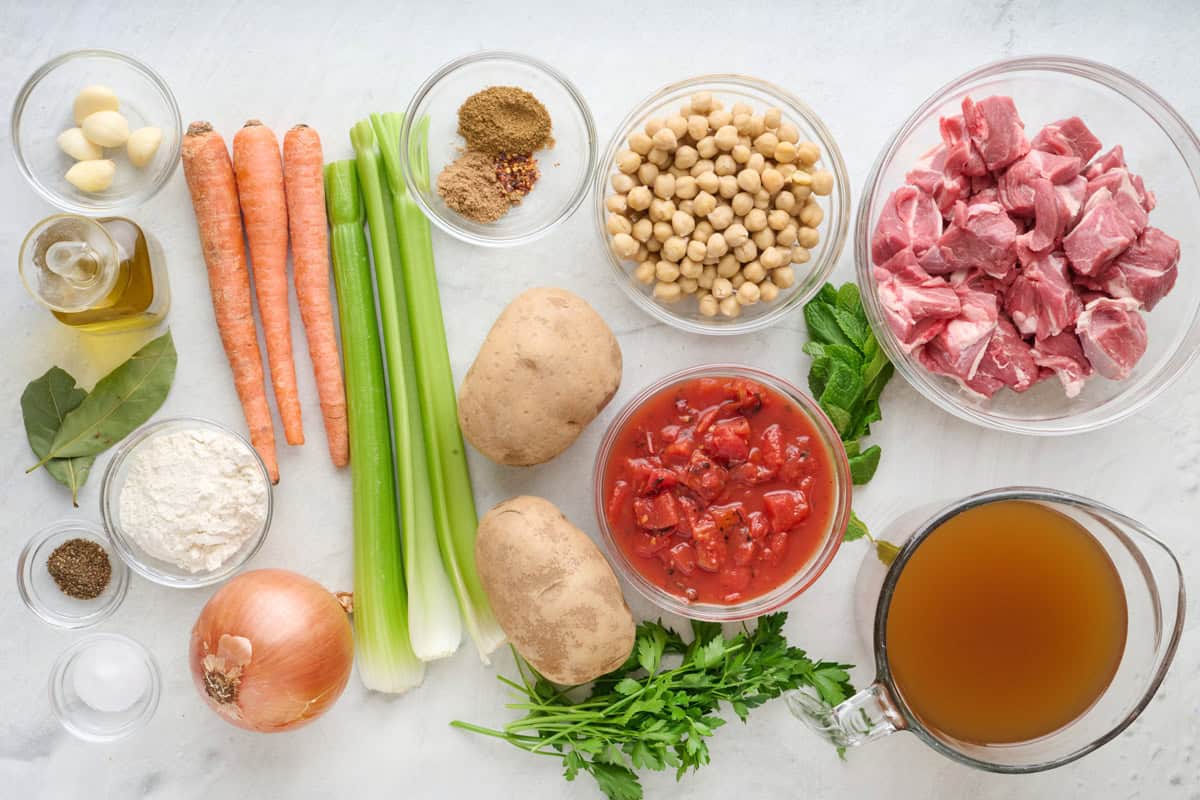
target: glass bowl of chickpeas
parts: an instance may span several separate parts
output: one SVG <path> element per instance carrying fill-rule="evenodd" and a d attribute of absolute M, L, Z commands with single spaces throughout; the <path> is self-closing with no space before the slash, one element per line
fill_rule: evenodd
<path fill-rule="evenodd" d="M 615 276 L 628 296 L 653 317 L 683 330 L 711 334 L 739 334 L 767 327 L 811 298 L 827 280 L 846 242 L 850 210 L 849 180 L 840 151 L 821 119 L 797 97 L 762 80 L 737 75 L 706 75 L 671 84 L 651 95 L 622 121 L 601 160 L 596 179 L 595 204 L 598 230 Z"/>

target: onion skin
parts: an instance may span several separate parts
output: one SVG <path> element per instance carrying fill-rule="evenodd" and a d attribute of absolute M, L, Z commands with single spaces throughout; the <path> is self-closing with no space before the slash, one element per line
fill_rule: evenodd
<path fill-rule="evenodd" d="M 189 664 L 196 687 L 206 704 L 233 725 L 256 732 L 279 732 L 295 729 L 321 716 L 338 698 L 349 681 L 353 662 L 352 628 L 345 611 L 334 594 L 312 579 L 287 570 L 265 569 L 248 572 L 234 578 L 209 599 L 194 626 L 189 647 Z"/>

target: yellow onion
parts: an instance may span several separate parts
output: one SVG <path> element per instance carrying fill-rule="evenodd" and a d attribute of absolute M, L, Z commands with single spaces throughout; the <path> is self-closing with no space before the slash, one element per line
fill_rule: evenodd
<path fill-rule="evenodd" d="M 233 725 L 257 732 L 277 732 L 295 729 L 322 715 L 338 698 L 350 679 L 353 657 L 352 629 L 343 606 L 333 594 L 310 578 L 285 570 L 265 569 L 243 573 L 221 588 L 205 605 L 191 633 L 189 662 L 195 685 L 207 704 Z"/>

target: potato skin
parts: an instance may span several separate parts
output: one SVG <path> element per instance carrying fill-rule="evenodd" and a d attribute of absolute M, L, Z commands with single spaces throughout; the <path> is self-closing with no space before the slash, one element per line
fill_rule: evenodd
<path fill-rule="evenodd" d="M 557 287 L 528 289 L 509 304 L 492 327 L 463 382 L 458 397 L 459 424 L 466 439 L 489 459 L 504 465 L 527 466 L 543 463 L 562 453 L 609 402 L 619 387 L 622 369 L 621 350 L 614 335 L 599 314 L 579 296 Z"/>
<path fill-rule="evenodd" d="M 475 546 L 477 569 L 497 620 L 518 652 L 548 680 L 567 685 L 586 683 L 621 666 L 631 653 L 635 638 L 635 624 L 612 568 L 591 539 L 573 524 L 547 499 L 520 495 L 494 507 L 481 520 Z"/>

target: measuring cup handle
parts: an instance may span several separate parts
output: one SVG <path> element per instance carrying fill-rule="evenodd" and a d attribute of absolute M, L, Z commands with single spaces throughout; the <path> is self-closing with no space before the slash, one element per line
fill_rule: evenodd
<path fill-rule="evenodd" d="M 875 683 L 836 706 L 831 706 L 810 692 L 796 691 L 788 693 L 785 699 L 791 712 L 810 728 L 839 747 L 855 747 L 885 736 L 905 727 L 903 719 L 888 689 L 880 681 Z"/>

